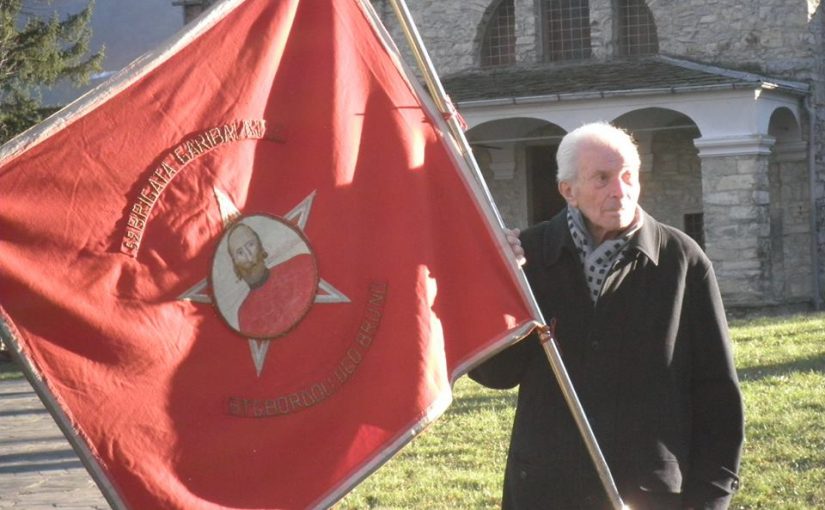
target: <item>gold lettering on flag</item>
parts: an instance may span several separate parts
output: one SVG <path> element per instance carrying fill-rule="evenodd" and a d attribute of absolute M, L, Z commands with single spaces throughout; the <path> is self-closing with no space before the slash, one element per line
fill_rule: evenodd
<path fill-rule="evenodd" d="M 294 413 L 321 403 L 328 398 L 350 380 L 364 359 L 373 341 L 381 322 L 387 293 L 387 282 L 372 282 L 369 287 L 369 296 L 361 323 L 345 353 L 326 377 L 310 383 L 300 390 L 287 394 L 265 399 L 238 397 L 230 397 L 228 401 L 228 413 L 233 416 L 247 418 L 264 418 Z"/>
<path fill-rule="evenodd" d="M 136 258 L 152 209 L 172 181 L 184 168 L 190 162 L 221 145 L 246 140 L 267 139 L 283 143 L 284 139 L 279 129 L 268 126 L 266 120 L 260 119 L 234 121 L 202 131 L 191 136 L 172 148 L 162 155 L 161 161 L 144 182 L 127 211 L 126 226 L 121 245 L 121 252 Z"/>

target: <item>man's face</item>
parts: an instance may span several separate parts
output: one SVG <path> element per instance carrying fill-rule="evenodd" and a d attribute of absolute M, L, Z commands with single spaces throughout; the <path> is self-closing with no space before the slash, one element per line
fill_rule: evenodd
<path fill-rule="evenodd" d="M 265 258 L 262 247 L 257 237 L 251 229 L 245 225 L 240 225 L 230 233 L 228 241 L 229 252 L 238 275 L 248 283 L 253 284 L 261 281 L 267 270 L 265 263 Z"/>
<path fill-rule="evenodd" d="M 606 239 L 614 237 L 632 223 L 635 217 L 640 190 L 638 168 L 630 164 L 619 150 L 597 141 L 583 143 L 579 155 L 577 176 L 570 182 L 559 182 L 559 190 L 568 203 L 582 212 L 587 226 L 597 245 Z"/>

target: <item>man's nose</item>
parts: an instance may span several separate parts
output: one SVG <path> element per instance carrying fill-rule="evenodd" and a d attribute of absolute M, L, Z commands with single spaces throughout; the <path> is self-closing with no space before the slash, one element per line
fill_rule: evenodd
<path fill-rule="evenodd" d="M 621 179 L 622 178 L 618 176 L 610 180 L 609 185 L 609 191 L 611 196 L 619 198 L 625 196 L 626 192 L 626 183 Z"/>

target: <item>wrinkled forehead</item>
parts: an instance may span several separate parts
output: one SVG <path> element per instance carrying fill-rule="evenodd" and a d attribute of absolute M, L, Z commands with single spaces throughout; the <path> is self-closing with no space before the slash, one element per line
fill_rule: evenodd
<path fill-rule="evenodd" d="M 598 162 L 603 165 L 613 166 L 638 171 L 640 166 L 640 158 L 635 145 L 623 143 L 611 140 L 597 139 L 591 139 L 582 142 L 579 148 L 579 154 L 580 162 L 588 160 L 592 162 Z"/>

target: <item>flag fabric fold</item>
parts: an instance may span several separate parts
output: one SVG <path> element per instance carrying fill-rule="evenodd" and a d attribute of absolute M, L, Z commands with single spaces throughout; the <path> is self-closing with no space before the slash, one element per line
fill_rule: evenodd
<path fill-rule="evenodd" d="M 0 150 L 0 332 L 23 359 L 33 380 L 114 505 L 126 508 L 321 508 L 331 505 L 444 411 L 450 400 L 452 382 L 482 358 L 523 336 L 536 322 L 525 288 L 476 180 L 444 134 L 444 122 L 398 59 L 370 7 L 357 1 L 246 0 L 222 2 L 166 48 L 140 60 L 105 86 Z"/>

